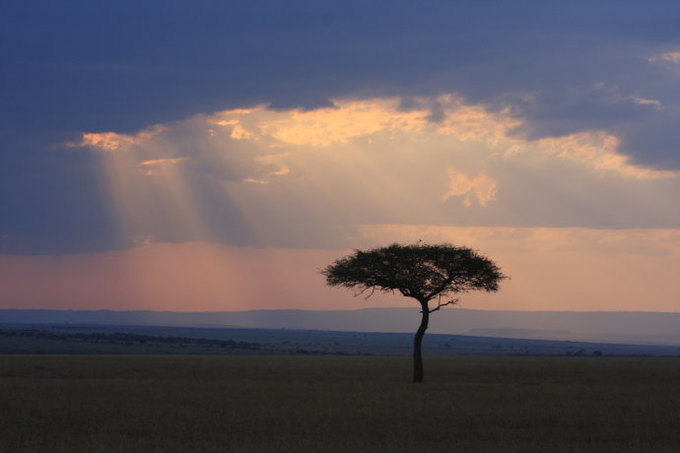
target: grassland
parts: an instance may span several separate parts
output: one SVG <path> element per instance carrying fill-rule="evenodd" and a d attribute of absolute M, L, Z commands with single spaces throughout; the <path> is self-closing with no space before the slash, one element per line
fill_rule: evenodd
<path fill-rule="evenodd" d="M 0 451 L 92 452 L 177 451 L 281 452 L 292 451 L 519 451 L 591 451 L 595 452 L 650 451 L 680 451 L 680 359 L 665 358 L 483 357 L 427 358 L 425 385 L 410 384 L 410 362 L 407 357 L 251 356 L 46 356 L 0 355 Z"/>

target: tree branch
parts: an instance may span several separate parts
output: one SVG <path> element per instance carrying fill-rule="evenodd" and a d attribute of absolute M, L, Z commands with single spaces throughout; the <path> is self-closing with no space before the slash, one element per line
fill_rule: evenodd
<path fill-rule="evenodd" d="M 365 287 L 359 291 L 360 292 L 354 294 L 354 297 L 357 297 L 362 295 L 367 291 L 370 289 L 370 293 L 366 296 L 365 295 L 364 300 L 367 300 L 374 294 L 375 290 L 375 286 L 370 286 L 372 287 Z"/>
<path fill-rule="evenodd" d="M 441 302 L 441 298 L 440 296 L 437 306 L 429 311 L 429 313 L 431 313 L 439 310 L 443 307 L 449 305 L 454 305 L 460 300 L 456 299 L 452 299 L 444 303 Z"/>

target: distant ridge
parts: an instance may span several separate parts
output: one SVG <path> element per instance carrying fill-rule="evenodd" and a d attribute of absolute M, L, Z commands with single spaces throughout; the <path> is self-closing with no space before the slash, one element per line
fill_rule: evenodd
<path fill-rule="evenodd" d="M 418 327 L 418 308 L 367 308 L 362 310 L 340 311 L 271 310 L 208 312 L 135 311 L 120 311 L 104 310 L 96 311 L 13 309 L 0 310 L 0 324 L 139 325 L 210 327 L 233 327 L 283 329 L 302 329 L 371 332 L 412 332 Z M 492 311 L 454 308 L 442 310 L 431 318 L 429 332 L 434 333 L 515 338 L 528 338 L 641 344 L 680 345 L 680 313 L 638 312 L 571 312 L 541 311 Z"/>
<path fill-rule="evenodd" d="M 556 330 L 530 329 L 506 328 L 487 329 L 481 328 L 476 328 L 465 331 L 465 335 L 480 337 L 495 337 L 510 338 L 533 339 L 568 340 L 566 341 L 572 340 L 574 335 L 570 331 Z"/>

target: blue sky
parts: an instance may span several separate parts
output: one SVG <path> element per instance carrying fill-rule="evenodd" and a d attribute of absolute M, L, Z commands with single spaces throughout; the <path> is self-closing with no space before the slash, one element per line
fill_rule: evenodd
<path fill-rule="evenodd" d="M 149 245 L 213 244 L 217 247 L 241 247 L 339 251 L 397 240 L 469 241 L 498 255 L 517 247 L 532 249 L 522 238 L 552 237 L 560 245 L 575 243 L 577 249 L 597 249 L 615 243 L 621 252 L 676 254 L 680 224 L 680 150 L 680 6 L 677 2 L 411 1 L 360 2 L 82 1 L 4 1 L 0 7 L 0 251 L 10 263 L 13 256 L 44 257 L 119 252 Z"/>

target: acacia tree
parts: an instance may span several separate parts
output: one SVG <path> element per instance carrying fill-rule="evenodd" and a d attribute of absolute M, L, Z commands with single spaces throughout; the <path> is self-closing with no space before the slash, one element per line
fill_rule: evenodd
<path fill-rule="evenodd" d="M 431 245 L 420 243 L 409 245 L 396 244 L 364 251 L 357 250 L 352 254 L 337 260 L 320 272 L 325 276 L 328 285 L 359 289 L 359 295 L 369 291 L 367 298 L 371 296 L 375 290 L 392 293 L 398 291 L 404 296 L 416 299 L 420 305 L 422 315 L 420 325 L 414 337 L 413 361 L 414 365 L 413 381 L 418 383 L 423 381 L 423 368 L 421 348 L 423 338 L 429 324 L 429 315 L 445 306 L 457 303 L 458 299 L 450 297 L 472 290 L 497 291 L 500 280 L 507 278 L 493 261 L 466 247 L 457 247 L 449 244 Z M 436 306 L 430 308 L 430 303 L 435 298 L 437 302 Z"/>

